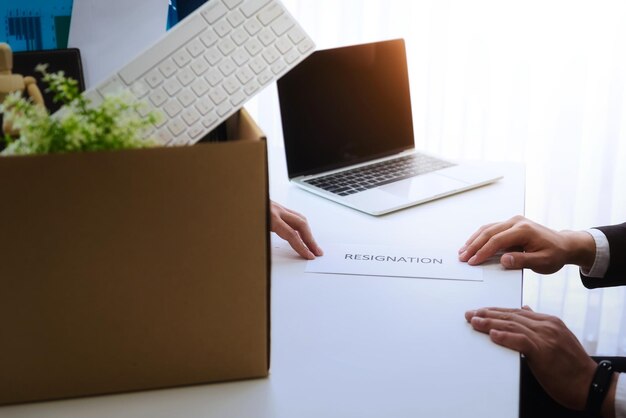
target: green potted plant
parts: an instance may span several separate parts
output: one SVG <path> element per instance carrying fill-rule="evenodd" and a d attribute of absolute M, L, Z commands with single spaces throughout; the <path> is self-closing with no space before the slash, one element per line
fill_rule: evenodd
<path fill-rule="evenodd" d="M 6 134 L 2 137 L 6 147 L 1 155 L 20 155 L 109 150 L 152 147 L 158 144 L 146 134 L 157 120 L 155 113 L 142 111 L 143 104 L 135 100 L 129 93 L 125 94 L 107 95 L 99 105 L 92 105 L 89 99 L 80 94 L 77 81 L 67 77 L 62 73 L 47 73 L 47 65 L 39 65 L 36 70 L 43 75 L 43 80 L 48 86 L 48 91 L 53 93 L 55 101 L 64 104 L 64 109 L 51 116 L 45 108 L 22 96 L 21 92 L 10 93 L 0 105 L 0 113 L 10 120 L 15 130 L 19 132 L 17 138 Z"/>

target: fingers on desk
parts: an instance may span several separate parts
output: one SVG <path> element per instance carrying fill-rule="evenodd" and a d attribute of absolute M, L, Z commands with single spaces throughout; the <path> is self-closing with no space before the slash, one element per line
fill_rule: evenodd
<path fill-rule="evenodd" d="M 296 252 L 305 259 L 313 260 L 316 256 L 324 255 L 322 251 L 315 241 L 313 235 L 306 219 L 303 215 L 295 211 L 286 208 L 272 201 L 272 229 L 278 236 L 287 241 Z"/>
<path fill-rule="evenodd" d="M 539 337 L 537 331 L 542 326 L 542 322 L 548 319 L 549 315 L 538 314 L 526 307 L 521 309 L 495 308 L 484 308 L 473 311 L 466 312 L 465 317 L 475 330 L 488 334 L 495 343 L 522 353 L 526 355 L 531 355 L 537 348 L 537 341 Z"/>

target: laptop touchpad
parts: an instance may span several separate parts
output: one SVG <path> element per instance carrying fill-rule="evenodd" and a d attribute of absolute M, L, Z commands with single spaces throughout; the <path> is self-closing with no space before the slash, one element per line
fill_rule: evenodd
<path fill-rule="evenodd" d="M 434 197 L 467 187 L 467 183 L 434 173 L 430 173 L 379 187 L 378 189 L 396 196 L 407 199 L 414 200 L 426 199 Z"/>

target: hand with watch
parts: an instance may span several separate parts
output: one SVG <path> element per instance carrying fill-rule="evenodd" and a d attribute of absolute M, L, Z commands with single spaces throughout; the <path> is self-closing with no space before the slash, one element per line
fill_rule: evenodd
<path fill-rule="evenodd" d="M 607 361 L 597 364 L 586 352 L 578 340 L 558 317 L 533 312 L 529 307 L 518 309 L 486 308 L 465 313 L 466 320 L 478 331 L 488 334 L 493 342 L 522 353 L 537 380 L 548 394 L 557 402 L 569 409 L 577 411 L 586 411 L 590 417 L 615 417 L 614 403 L 617 375 Z"/>
<path fill-rule="evenodd" d="M 605 361 L 598 363 L 588 355 L 573 333 L 556 317 L 533 312 L 529 307 L 517 309 L 485 308 L 467 312 L 464 316 L 474 329 L 489 335 L 494 343 L 523 353 L 520 412 L 523 417 L 549 416 L 553 417 L 615 417 L 617 411 L 624 417 L 626 410 L 622 392 L 624 382 L 620 379 L 618 401 L 616 405 L 616 393 L 619 374 L 612 369 L 626 370 L 622 358 L 614 358 L 615 365 Z M 584 231 L 556 231 L 517 215 L 506 221 L 484 225 L 469 238 L 459 251 L 459 260 L 472 265 L 479 265 L 501 252 L 500 263 L 506 269 L 529 269 L 542 274 L 550 274 L 559 270 L 566 264 L 580 266 L 582 283 L 589 288 L 626 285 L 626 264 L 623 257 L 611 258 L 611 252 L 622 255 L 626 249 L 626 224 L 606 226 Z"/>

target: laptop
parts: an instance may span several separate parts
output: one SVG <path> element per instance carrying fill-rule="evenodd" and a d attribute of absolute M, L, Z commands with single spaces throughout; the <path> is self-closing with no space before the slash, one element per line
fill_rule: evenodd
<path fill-rule="evenodd" d="M 501 174 L 480 165 L 455 164 L 415 150 L 408 73 L 404 40 L 387 41 L 316 51 L 277 82 L 289 179 L 297 185 L 315 194 L 372 215 L 381 215 L 489 184 L 502 178 Z"/>

